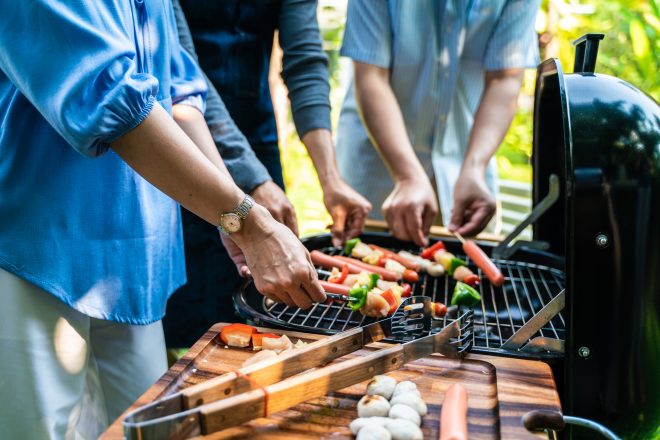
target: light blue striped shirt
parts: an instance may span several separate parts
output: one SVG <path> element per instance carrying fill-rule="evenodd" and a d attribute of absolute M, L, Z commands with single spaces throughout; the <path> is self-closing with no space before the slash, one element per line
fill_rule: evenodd
<path fill-rule="evenodd" d="M 540 0 L 414 0 L 350 0 L 345 35 L 341 54 L 360 62 L 390 69 L 390 83 L 403 115 L 409 138 L 428 175 L 435 178 L 443 220 L 448 221 L 453 203 L 453 190 L 467 146 L 475 114 L 484 89 L 484 72 L 490 70 L 534 67 L 538 61 L 538 49 L 534 24 Z M 360 119 L 351 82 L 340 114 L 337 143 L 337 158 L 340 171 L 347 182 L 367 197 L 374 204 L 374 216 L 382 218 L 380 207 L 393 188 L 393 183 L 382 160 L 370 142 Z M 492 160 L 485 179 L 491 191 L 496 194 L 496 165 Z"/>

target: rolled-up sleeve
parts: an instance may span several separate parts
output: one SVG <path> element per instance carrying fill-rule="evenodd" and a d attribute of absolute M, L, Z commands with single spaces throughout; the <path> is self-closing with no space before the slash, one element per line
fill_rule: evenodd
<path fill-rule="evenodd" d="M 38 110 L 50 124 L 71 146 L 84 155 L 95 156 L 107 151 L 110 143 L 141 123 L 153 107 L 159 85 L 158 80 L 151 75 L 138 72 L 135 47 L 120 5 L 112 1 L 56 2 L 45 0 L 33 0 L 26 3 L 4 0 L 0 17 L 0 67 L 17 88 Z"/>
<path fill-rule="evenodd" d="M 485 54 L 484 63 L 485 70 L 500 70 L 514 68 L 533 68 L 539 63 L 538 41 L 535 29 L 535 22 L 541 0 L 509 0 L 504 7 L 499 19 L 489 39 Z"/>
<path fill-rule="evenodd" d="M 205 101 L 208 89 L 206 79 L 193 54 L 183 43 L 185 40 L 179 36 L 180 29 L 179 16 L 183 12 L 173 4 L 173 12 L 170 16 L 170 29 L 177 34 L 174 42 L 172 42 L 173 46 L 171 65 L 171 86 L 170 91 L 172 98 L 173 104 L 183 104 L 197 108 L 203 115 L 205 111 Z"/>
<path fill-rule="evenodd" d="M 391 45 L 392 33 L 388 2 L 384 0 L 352 0 L 348 2 L 347 20 L 341 54 L 356 61 L 389 69 L 391 60 Z"/>

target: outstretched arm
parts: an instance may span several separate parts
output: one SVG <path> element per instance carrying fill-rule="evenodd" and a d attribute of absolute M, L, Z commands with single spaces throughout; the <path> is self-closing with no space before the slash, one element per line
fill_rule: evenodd
<path fill-rule="evenodd" d="M 454 188 L 454 202 L 449 229 L 464 235 L 473 235 L 484 229 L 496 210 L 495 199 L 486 186 L 485 177 L 487 166 L 506 134 L 516 111 L 518 97 L 522 83 L 523 69 L 506 69 L 508 70 L 488 71 L 485 75 L 485 89 L 478 108 L 461 170 Z"/>
<path fill-rule="evenodd" d="M 389 82 L 389 69 L 354 61 L 355 75 L 355 91 L 362 118 L 372 140 L 385 162 L 395 183 L 395 187 L 384 203 L 382 208 L 386 219 L 394 235 L 399 239 L 413 241 L 419 245 L 424 245 L 432 223 L 438 211 L 438 205 L 434 191 L 423 167 L 417 157 L 408 137 L 403 117 L 397 101 Z"/>

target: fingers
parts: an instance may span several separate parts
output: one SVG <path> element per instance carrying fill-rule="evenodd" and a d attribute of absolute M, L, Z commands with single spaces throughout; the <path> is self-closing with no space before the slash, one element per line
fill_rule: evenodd
<path fill-rule="evenodd" d="M 438 212 L 430 207 L 426 207 L 423 213 L 422 220 L 422 228 L 425 239 L 430 234 L 430 229 Z"/>
<path fill-rule="evenodd" d="M 422 228 L 422 214 L 423 206 L 417 205 L 407 210 L 404 214 L 404 220 L 406 227 L 408 235 L 417 245 L 422 246 L 425 244 L 425 237 Z"/>
<path fill-rule="evenodd" d="M 468 236 L 475 235 L 484 229 L 494 214 L 494 210 L 489 208 L 488 206 L 483 206 L 474 210 L 472 214 L 468 219 L 466 223 L 457 228 L 457 232 L 462 235 Z"/>
<path fill-rule="evenodd" d="M 448 229 L 453 232 L 459 229 L 463 225 L 465 214 L 466 207 L 464 201 L 461 199 L 455 199 L 454 205 L 451 212 L 451 217 Z"/>
<path fill-rule="evenodd" d="M 333 219 L 333 224 L 331 228 L 332 240 L 333 246 L 340 246 L 344 243 L 345 239 L 345 231 L 347 215 L 346 211 L 343 207 L 339 207 L 333 210 L 331 214 Z"/>
<path fill-rule="evenodd" d="M 365 222 L 369 211 L 359 210 L 355 210 L 350 214 L 346 223 L 346 227 L 344 237 L 347 240 L 355 237 L 359 235 L 363 231 Z"/>

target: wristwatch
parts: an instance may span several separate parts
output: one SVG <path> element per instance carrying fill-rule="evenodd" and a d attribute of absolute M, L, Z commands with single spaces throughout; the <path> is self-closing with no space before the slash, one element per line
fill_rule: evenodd
<path fill-rule="evenodd" d="M 220 217 L 220 223 L 217 228 L 222 234 L 227 235 L 240 231 L 242 227 L 242 223 L 247 217 L 251 208 L 255 202 L 253 198 L 248 195 L 246 195 L 242 202 L 232 211 L 223 213 Z"/>

